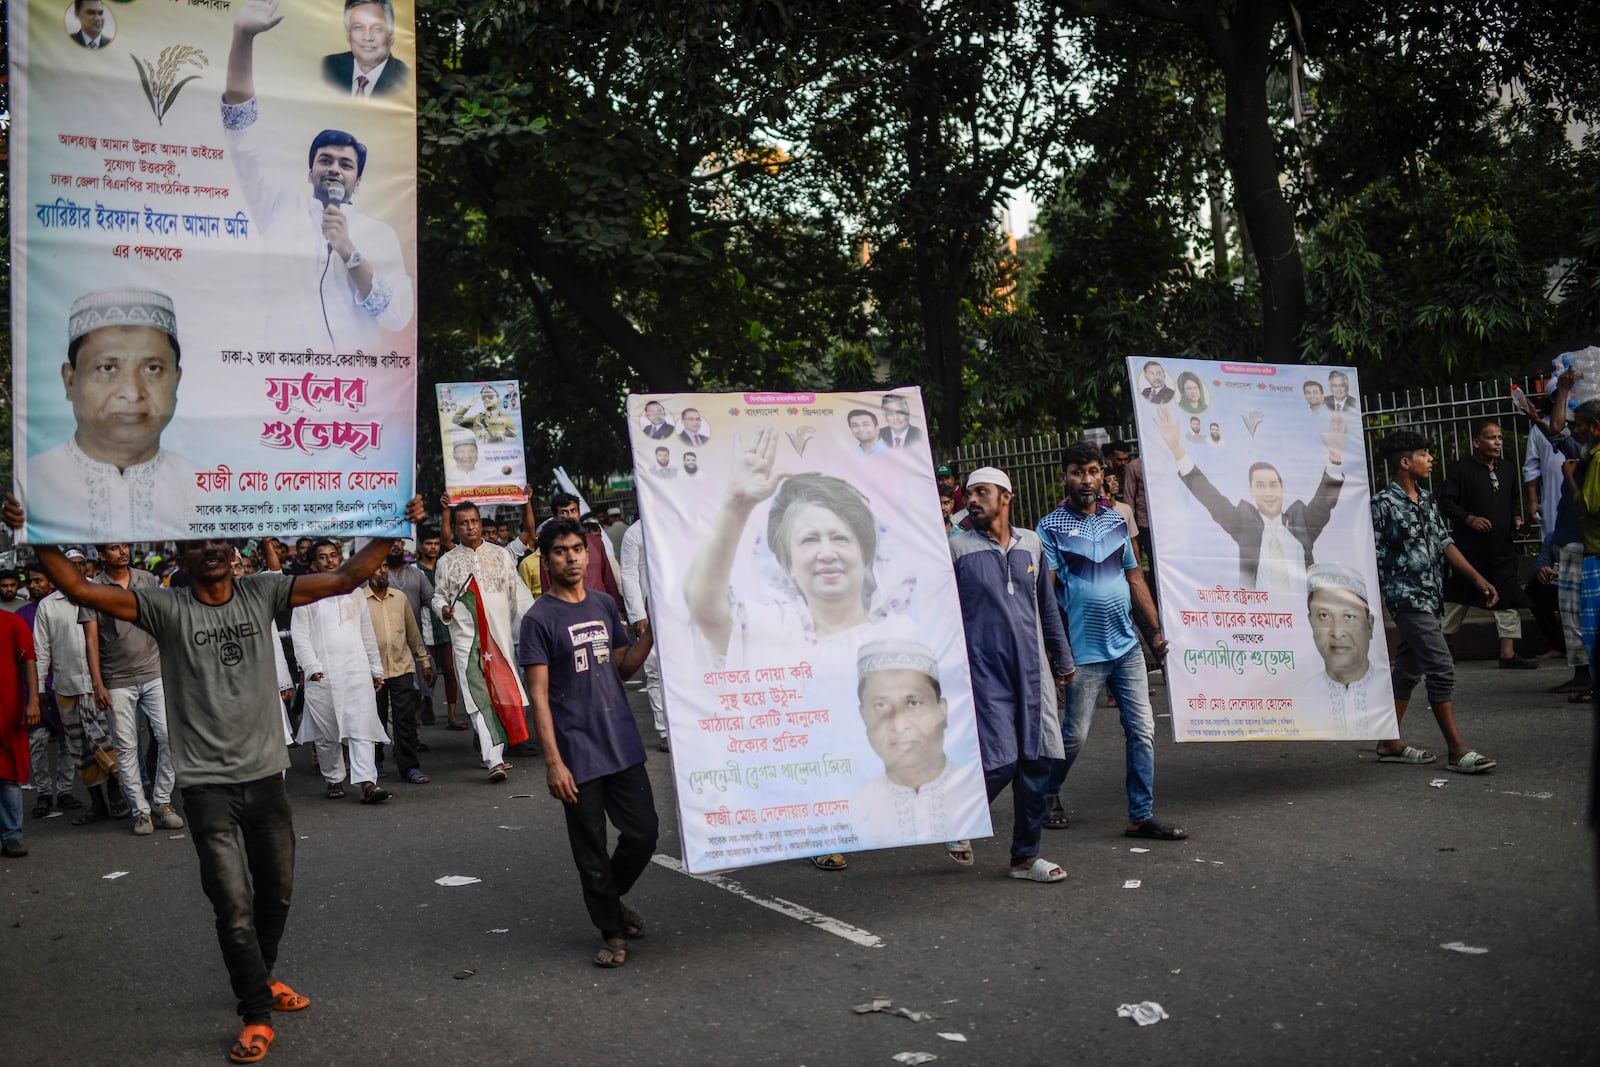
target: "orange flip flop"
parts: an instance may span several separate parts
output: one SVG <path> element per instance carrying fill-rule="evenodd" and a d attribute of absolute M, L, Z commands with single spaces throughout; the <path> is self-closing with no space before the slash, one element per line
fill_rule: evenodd
<path fill-rule="evenodd" d="M 273 998 L 273 1009 L 282 1012 L 291 1012 L 301 1010 L 311 1005 L 309 998 L 300 995 L 294 991 L 284 982 L 275 980 L 270 984 L 269 988 Z"/>
<path fill-rule="evenodd" d="M 264 1024 L 249 1024 L 244 1026 L 230 1051 L 230 1061 L 245 1064 L 259 1062 L 265 1058 L 276 1033 L 271 1027 Z"/>

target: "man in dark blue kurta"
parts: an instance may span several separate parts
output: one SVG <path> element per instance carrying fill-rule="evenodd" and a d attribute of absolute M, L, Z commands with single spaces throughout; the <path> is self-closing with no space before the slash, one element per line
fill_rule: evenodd
<path fill-rule="evenodd" d="M 1038 857 L 1052 762 L 1061 758 L 1057 686 L 1066 684 L 1074 670 L 1072 653 L 1055 600 L 1054 584 L 1037 534 L 1010 526 L 1011 483 L 1005 472 L 987 466 L 973 471 L 967 482 L 967 506 L 975 529 L 955 532 L 950 541 L 967 642 L 982 761 L 990 802 L 1009 784 L 1013 791 L 1015 820 L 1011 850 L 1011 877 L 1044 882 L 1061 881 L 1066 875 L 1060 867 Z M 970 842 L 952 842 L 948 847 L 956 862 L 971 863 Z"/>

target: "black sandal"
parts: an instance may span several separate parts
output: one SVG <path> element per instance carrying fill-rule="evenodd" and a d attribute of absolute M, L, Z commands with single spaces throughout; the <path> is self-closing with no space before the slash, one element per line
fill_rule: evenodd
<path fill-rule="evenodd" d="M 811 864 L 819 870 L 830 871 L 846 870 L 848 863 L 844 856 L 838 853 L 826 855 L 809 857 Z"/>
<path fill-rule="evenodd" d="M 1185 829 L 1161 823 L 1152 817 L 1142 822 L 1135 828 L 1125 830 L 1125 836 L 1130 837 L 1170 841 L 1186 839 L 1188 835 Z"/>
<path fill-rule="evenodd" d="M 625 926 L 624 937 L 629 940 L 642 939 L 645 935 L 645 920 L 635 910 L 624 908 L 624 915 Z"/>
<path fill-rule="evenodd" d="M 372 783 L 369 783 L 363 786 L 360 804 L 377 804 L 389 799 L 391 795 L 387 790 Z"/>
<path fill-rule="evenodd" d="M 1069 827 L 1069 819 L 1059 796 L 1048 797 L 1046 815 L 1042 824 L 1045 829 L 1064 829 Z"/>
<path fill-rule="evenodd" d="M 605 968 L 615 968 L 623 966 L 626 962 L 627 952 L 626 942 L 614 946 L 609 940 L 594 958 L 595 965 Z"/>
<path fill-rule="evenodd" d="M 326 798 L 332 800 L 343 799 L 346 795 L 341 783 L 327 786 Z"/>

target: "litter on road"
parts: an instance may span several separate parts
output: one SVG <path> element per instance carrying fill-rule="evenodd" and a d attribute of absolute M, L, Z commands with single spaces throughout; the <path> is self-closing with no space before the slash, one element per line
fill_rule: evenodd
<path fill-rule="evenodd" d="M 923 1052 L 908 1052 L 900 1052 L 892 1057 L 894 1061 L 911 1067 L 936 1061 L 939 1057 L 934 1054 Z"/>
<path fill-rule="evenodd" d="M 1136 889 L 1141 887 L 1142 882 L 1138 879 L 1129 879 L 1124 882 L 1123 887 L 1125 889 Z"/>
<path fill-rule="evenodd" d="M 481 879 L 475 877 L 458 875 L 446 875 L 435 880 L 435 884 L 446 887 L 454 887 L 480 883 Z"/>
<path fill-rule="evenodd" d="M 1137 1004 L 1121 1004 L 1117 1010 L 1118 1017 L 1131 1018 L 1141 1027 L 1152 1025 L 1169 1017 L 1160 1004 L 1153 1001 L 1144 1001 Z"/>
<path fill-rule="evenodd" d="M 852 1010 L 857 1014 L 882 1013 L 897 1015 L 919 1023 L 933 1020 L 935 1017 L 932 1013 L 917 1011 L 903 1007 L 896 1007 L 890 998 L 878 997 L 866 1003 L 855 1005 Z"/>
<path fill-rule="evenodd" d="M 1485 947 L 1476 947 L 1467 945 L 1463 942 L 1459 941 L 1453 941 L 1453 942 L 1441 943 L 1440 948 L 1464 954 L 1475 955 L 1479 955 L 1488 953 L 1489 949 Z"/>
<path fill-rule="evenodd" d="M 122 877 L 130 873 L 126 871 L 114 871 L 103 876 L 103 880 L 114 880 Z"/>
<path fill-rule="evenodd" d="M 937 1036 L 948 1041 L 963 1043 L 967 1042 L 967 1038 L 964 1034 L 952 1032 L 938 1032 Z"/>

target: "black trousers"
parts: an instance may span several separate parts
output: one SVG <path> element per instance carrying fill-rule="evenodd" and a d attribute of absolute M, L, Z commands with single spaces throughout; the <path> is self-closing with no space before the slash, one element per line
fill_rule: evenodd
<path fill-rule="evenodd" d="M 403 779 L 408 770 L 419 767 L 417 748 L 417 711 L 420 701 L 420 693 L 415 687 L 415 672 L 397 677 L 386 678 L 383 687 L 376 692 L 377 710 L 380 722 L 387 722 L 393 743 L 394 757 L 400 775 Z M 382 762 L 383 752 L 381 743 L 376 750 L 376 760 Z"/>
<path fill-rule="evenodd" d="M 215 911 L 217 938 L 244 1023 L 266 1023 L 271 1019 L 272 999 L 269 987 L 292 896 L 295 839 L 291 811 L 281 774 L 247 783 L 191 786 L 180 791 L 199 863 L 202 886 Z"/>
<path fill-rule="evenodd" d="M 577 802 L 563 805 L 571 848 L 581 882 L 585 904 L 592 921 L 606 939 L 622 937 L 626 926 L 621 898 L 630 890 L 649 863 L 656 847 L 659 823 L 644 762 L 627 769 L 579 784 Z M 607 855 L 607 818 L 619 834 L 615 851 Z"/>

